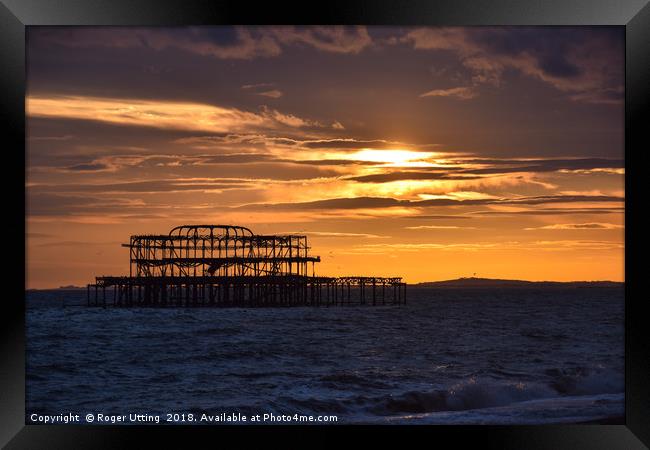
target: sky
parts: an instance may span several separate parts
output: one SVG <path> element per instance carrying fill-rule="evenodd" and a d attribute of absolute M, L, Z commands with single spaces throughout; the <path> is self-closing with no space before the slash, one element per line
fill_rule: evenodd
<path fill-rule="evenodd" d="M 312 254 L 322 256 L 315 274 L 401 276 L 410 283 L 471 276 L 531 280 L 624 280 L 624 36 L 623 27 L 282 27 L 162 28 L 112 27 L 27 27 L 27 121 L 27 288 L 42 288 L 88 284 L 95 276 L 128 274 L 128 249 L 119 246 L 133 234 L 165 234 L 176 225 L 202 223 L 243 225 L 260 234 L 300 233 L 308 235 Z"/>

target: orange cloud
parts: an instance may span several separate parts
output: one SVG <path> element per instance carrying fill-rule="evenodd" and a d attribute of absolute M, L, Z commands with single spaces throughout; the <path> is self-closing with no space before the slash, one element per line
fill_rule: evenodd
<path fill-rule="evenodd" d="M 26 100 L 26 112 L 29 117 L 50 117 L 99 121 L 120 125 L 136 126 L 221 133 L 249 131 L 253 129 L 268 129 L 314 127 L 323 127 L 319 122 L 280 112 L 264 106 L 257 113 L 206 104 L 157 100 L 106 98 L 75 96 L 28 96 Z"/>

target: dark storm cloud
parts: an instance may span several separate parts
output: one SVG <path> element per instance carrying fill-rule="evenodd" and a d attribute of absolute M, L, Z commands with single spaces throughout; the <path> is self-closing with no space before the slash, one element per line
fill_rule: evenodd
<path fill-rule="evenodd" d="M 353 160 L 341 159 L 321 159 L 319 160 L 284 160 L 285 162 L 289 162 L 295 164 L 304 165 L 327 166 L 367 165 L 376 165 L 377 163 L 370 161 Z"/>
<path fill-rule="evenodd" d="M 328 140 L 318 140 L 297 142 L 297 145 L 307 148 L 316 149 L 328 149 L 337 150 L 346 149 L 357 150 L 361 148 L 375 148 L 379 149 L 392 147 L 399 143 L 390 142 L 383 140 L 366 140 L 344 139 L 330 139 Z"/>
<path fill-rule="evenodd" d="M 280 55 L 286 46 L 306 46 L 325 52 L 357 54 L 373 42 L 364 26 L 295 27 L 291 26 L 265 27 L 237 27 L 213 26 L 207 27 L 167 28 L 117 27 L 92 27 L 62 28 L 40 27 L 30 32 L 28 37 L 30 46 L 45 47 L 59 46 L 77 48 L 144 48 L 157 51 L 173 48 L 202 56 L 220 59 L 248 60 L 259 57 L 272 57 Z"/>
<path fill-rule="evenodd" d="M 47 193 L 94 193 L 105 194 L 126 193 L 169 192 L 192 191 L 215 190 L 236 189 L 249 187 L 249 185 L 238 180 L 230 180 L 226 179 L 213 182 L 190 181 L 176 180 L 154 180 L 135 182 L 112 183 L 100 184 L 79 184 L 49 185 L 35 186 L 30 188 L 31 191 L 40 195 Z"/>
<path fill-rule="evenodd" d="M 361 197 L 356 197 L 352 198 L 338 198 L 308 202 L 290 203 L 260 204 L 251 204 L 238 207 L 236 209 L 251 209 L 292 210 L 346 209 L 384 208 L 409 205 L 411 202 L 407 200 L 399 200 L 391 198 Z"/>
<path fill-rule="evenodd" d="M 109 217 L 134 218 L 155 218 L 159 216 L 166 217 L 166 213 L 182 211 L 190 211 L 196 207 L 186 203 L 171 205 L 165 202 L 155 201 L 146 202 L 139 198 L 134 197 L 132 192 L 116 193 L 107 196 L 105 192 L 88 194 L 65 194 L 42 192 L 32 192 L 26 204 L 29 216 L 58 216 L 73 217 L 88 216 L 102 222 Z"/>
<path fill-rule="evenodd" d="M 556 77 L 563 77 L 567 78 L 576 77 L 582 73 L 582 69 L 572 64 L 561 55 L 555 54 L 547 54 L 540 57 L 539 62 L 540 69 L 547 74 Z"/>
<path fill-rule="evenodd" d="M 94 171 L 109 170 L 110 166 L 100 163 L 93 163 L 89 164 L 79 164 L 72 166 L 67 167 L 66 169 L 72 171 Z"/>
<path fill-rule="evenodd" d="M 123 199 L 104 199 L 87 196 L 73 195 L 63 195 L 47 193 L 30 193 L 26 206 L 29 215 L 37 216 L 50 215 L 65 215 L 88 211 L 95 211 L 126 208 L 129 208 L 129 202 Z"/>
<path fill-rule="evenodd" d="M 502 201 L 495 201 L 491 204 L 510 204 L 515 205 L 519 204 L 530 205 L 534 205 L 552 203 L 563 203 L 586 202 L 624 202 L 624 197 L 601 195 L 550 195 L 548 196 L 539 196 L 509 199 Z"/>
<path fill-rule="evenodd" d="M 458 176 L 452 175 L 442 172 L 390 172 L 386 173 L 357 176 L 344 178 L 346 179 L 359 182 L 374 183 L 383 183 L 404 180 L 447 180 L 466 181 L 478 179 L 482 177 L 474 176 Z"/>
<path fill-rule="evenodd" d="M 102 157 L 101 160 L 109 162 L 98 162 L 95 158 L 80 156 L 69 156 L 65 159 L 76 161 L 84 161 L 71 166 L 47 166 L 59 162 L 61 158 L 52 159 L 45 161 L 41 161 L 43 167 L 52 167 L 63 171 L 82 172 L 116 171 L 120 169 L 149 168 L 159 168 L 164 167 L 173 168 L 207 166 L 219 167 L 224 166 L 250 164 L 274 164 L 282 166 L 288 165 L 324 167 L 371 165 L 377 165 L 376 162 L 367 161 L 335 159 L 299 160 L 276 157 L 270 154 L 258 154 L 254 153 L 209 155 L 152 155 L 146 154 L 138 154 L 124 155 L 120 157 Z M 259 173 L 264 178 L 273 178 L 273 174 Z M 324 174 L 319 172 L 315 175 L 320 176 Z M 337 175 L 333 171 L 328 175 Z"/>
<path fill-rule="evenodd" d="M 280 158 L 271 154 L 226 154 L 222 155 L 214 156 L 199 155 L 193 158 L 197 164 L 210 164 L 214 165 L 239 163 L 243 164 L 250 163 L 277 163 L 302 165 L 325 166 L 365 165 L 376 165 L 376 163 L 368 161 L 351 160 L 343 159 L 330 159 L 298 160 L 294 159 Z"/>
<path fill-rule="evenodd" d="M 451 180 L 460 181 L 481 179 L 483 175 L 498 175 L 523 172 L 534 173 L 554 172 L 562 170 L 575 171 L 587 171 L 597 169 L 624 169 L 624 160 L 597 158 L 585 158 L 583 159 L 539 159 L 535 160 L 483 159 L 456 159 L 450 160 L 450 165 L 442 170 L 438 167 L 425 168 L 402 168 L 398 171 L 387 171 L 383 173 L 348 177 L 344 179 L 353 181 L 371 183 L 384 183 L 402 180 Z M 492 167 L 465 167 L 473 165 L 490 166 Z"/>
<path fill-rule="evenodd" d="M 539 209 L 535 209 L 522 211 L 495 211 L 491 210 L 483 211 L 476 211 L 469 214 L 483 216 L 523 216 L 572 215 L 583 214 L 587 215 L 612 214 L 619 214 L 624 212 L 624 208 L 582 208 L 578 209 L 560 208 L 549 208 Z"/>
<path fill-rule="evenodd" d="M 370 140 L 356 138 L 326 139 L 306 139 L 299 136 L 275 136 L 258 133 L 254 134 L 239 134 L 225 133 L 202 136 L 196 136 L 178 139 L 175 143 L 200 147 L 225 145 L 262 147 L 277 146 L 306 150 L 313 149 L 338 151 L 342 152 L 359 150 L 364 148 L 383 149 L 400 148 L 406 146 L 416 150 L 435 146 L 435 144 L 418 144 L 378 139 Z"/>
<path fill-rule="evenodd" d="M 554 196 L 539 196 L 497 199 L 477 199 L 461 200 L 445 198 L 422 200 L 401 200 L 383 197 L 369 197 L 337 198 L 308 202 L 264 204 L 252 204 L 236 207 L 236 209 L 303 210 L 338 209 L 364 209 L 402 207 L 464 206 L 487 205 L 535 205 L 557 203 L 602 202 L 622 202 L 625 198 L 612 196 L 598 195 L 556 195 Z"/>
<path fill-rule="evenodd" d="M 473 164 L 490 164 L 495 167 L 462 169 L 460 173 L 475 174 L 501 174 L 519 172 L 554 172 L 562 170 L 577 171 L 582 170 L 605 169 L 620 169 L 625 167 L 624 160 L 596 158 L 587 158 L 583 159 L 559 159 L 537 160 L 522 160 L 518 161 L 512 160 L 475 160 L 459 161 L 460 163 Z"/>
<path fill-rule="evenodd" d="M 523 55 L 527 55 L 535 59 L 540 69 L 546 74 L 556 77 L 571 78 L 581 74 L 582 70 L 575 62 L 569 61 L 569 53 L 572 43 L 585 40 L 585 35 L 574 29 L 552 29 L 535 28 L 531 29 L 519 29 L 501 30 L 497 29 L 479 30 L 475 33 L 469 33 L 470 38 L 476 45 L 484 47 L 488 53 L 513 57 L 519 57 Z"/>
<path fill-rule="evenodd" d="M 205 164 L 228 164 L 241 163 L 274 162 L 283 162 L 272 155 L 268 154 L 223 154 L 225 155 L 211 156 L 200 155 L 194 158 L 196 163 Z"/>
<path fill-rule="evenodd" d="M 466 83 L 476 86 L 485 84 L 500 86 L 505 73 L 512 70 L 544 82 L 563 92 L 581 94 L 577 97 L 568 97 L 576 100 L 591 103 L 622 103 L 623 97 L 619 88 L 623 86 L 623 34 L 619 28 L 570 27 L 470 27 L 466 28 L 420 28 L 409 32 L 400 41 L 412 43 L 415 49 L 435 51 L 445 50 L 456 53 L 462 65 L 470 74 Z M 603 98 L 602 92 L 618 92 L 618 96 L 610 95 L 609 99 Z"/>
<path fill-rule="evenodd" d="M 471 219 L 471 217 L 458 215 L 431 215 L 425 214 L 423 215 L 403 216 L 402 219 L 408 219 L 431 220 L 446 220 L 450 219 L 454 220 L 459 219 L 461 220 L 466 219 Z"/>
<path fill-rule="evenodd" d="M 73 247 L 77 248 L 84 247 L 109 246 L 115 247 L 114 246 L 122 244 L 123 243 L 118 241 L 108 242 L 103 242 L 81 241 L 59 241 L 55 242 L 50 242 L 38 244 L 35 246 L 44 248 L 53 247 Z"/>
<path fill-rule="evenodd" d="M 55 135 L 62 130 L 75 130 L 74 138 L 63 140 L 41 140 L 27 139 L 28 164 L 30 168 L 42 166 L 49 167 L 68 168 L 74 172 L 74 166 L 88 164 L 101 164 L 100 157 L 109 157 L 158 154 L 166 152 L 177 152 L 179 147 L 189 154 L 187 146 L 177 146 L 172 143 L 176 140 L 192 134 L 184 131 L 143 127 L 130 127 L 98 122 L 79 120 L 52 118 L 38 118 L 27 116 L 28 134 L 34 133 Z"/>

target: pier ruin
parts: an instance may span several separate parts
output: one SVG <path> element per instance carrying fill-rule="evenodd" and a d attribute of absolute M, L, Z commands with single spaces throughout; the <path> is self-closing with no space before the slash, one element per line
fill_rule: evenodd
<path fill-rule="evenodd" d="M 100 276 L 87 286 L 87 306 L 144 307 L 226 307 L 400 305 L 406 303 L 406 285 L 400 277 L 379 277 L 357 276 L 328 277 L 316 276 L 315 267 L 321 257 L 309 255 L 309 247 L 306 235 L 257 235 L 245 227 L 229 225 L 184 225 L 173 228 L 167 235 L 132 235 L 128 244 L 121 244 L 129 249 L 130 267 L 129 276 Z"/>

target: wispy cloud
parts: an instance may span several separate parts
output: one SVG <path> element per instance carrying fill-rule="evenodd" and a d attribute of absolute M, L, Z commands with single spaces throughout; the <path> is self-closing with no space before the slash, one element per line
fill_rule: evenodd
<path fill-rule="evenodd" d="M 68 135 L 54 136 L 28 136 L 27 139 L 31 141 L 68 141 L 72 139 L 74 139 L 74 135 L 66 134 Z"/>
<path fill-rule="evenodd" d="M 279 98 L 283 96 L 283 92 L 279 90 L 275 89 L 274 89 L 272 90 L 271 90 L 259 92 L 256 94 L 258 95 L 271 98 Z"/>
<path fill-rule="evenodd" d="M 266 88 L 273 87 L 275 83 L 257 83 L 255 84 L 245 84 L 240 87 L 244 90 L 249 90 L 253 89 Z"/>
<path fill-rule="evenodd" d="M 524 229 L 526 230 L 589 230 L 620 229 L 625 228 L 621 225 L 614 224 L 608 223 L 597 223 L 568 223 L 547 225 L 538 227 L 530 227 Z"/>
<path fill-rule="evenodd" d="M 373 234 L 361 233 L 340 232 L 322 231 L 290 231 L 279 233 L 282 234 L 299 234 L 303 235 L 320 237 L 329 238 L 358 238 L 381 239 L 386 239 L 391 237 L 387 236 Z"/>
<path fill-rule="evenodd" d="M 414 230 L 439 229 L 437 230 L 452 229 L 476 229 L 476 227 L 451 226 L 443 225 L 422 225 L 420 226 L 412 226 L 404 227 L 405 229 Z"/>
<path fill-rule="evenodd" d="M 624 210 L 624 208 L 596 208 L 586 207 L 584 208 L 540 208 L 521 210 L 488 210 L 471 212 L 470 214 L 480 216 L 538 216 L 583 215 L 621 214 Z"/>
<path fill-rule="evenodd" d="M 157 100 L 106 98 L 75 96 L 28 96 L 26 108 L 28 117 L 48 117 L 99 121 L 119 125 L 224 133 L 258 130 L 278 129 L 284 127 L 295 128 L 322 127 L 326 126 L 317 121 L 303 118 L 264 106 L 257 112 L 251 112 L 229 107 L 223 107 L 206 104 Z"/>
<path fill-rule="evenodd" d="M 349 152 L 358 151 L 365 148 L 380 149 L 403 148 L 411 148 L 417 150 L 433 147 L 437 144 L 417 144 L 380 139 L 364 139 L 348 137 L 342 138 L 302 138 L 295 136 L 288 136 L 270 135 L 262 133 L 229 133 L 224 135 L 195 136 L 177 139 L 174 143 L 190 145 L 195 148 L 208 149 L 225 145 L 232 146 L 254 146 L 284 148 L 292 150 L 308 149 L 317 150 L 324 150 L 340 152 Z M 343 125 L 335 121 L 330 127 L 336 130 L 342 130 Z"/>
<path fill-rule="evenodd" d="M 248 91 L 255 95 L 263 96 L 270 98 L 278 98 L 283 97 L 284 93 L 278 89 L 274 88 L 275 84 L 273 83 L 259 83 L 257 84 L 250 84 L 242 85 L 242 90 Z"/>
<path fill-rule="evenodd" d="M 613 241 L 578 240 L 549 240 L 545 241 L 529 241 L 483 242 L 439 243 L 395 243 L 363 244 L 356 247 L 353 251 L 361 253 L 383 253 L 387 251 L 406 252 L 414 252 L 426 250 L 455 251 L 470 251 L 474 252 L 488 250 L 500 251 L 509 250 L 529 250 L 552 251 L 590 251 L 613 250 L 624 248 L 621 242 Z"/>
<path fill-rule="evenodd" d="M 441 89 L 435 89 L 424 93 L 419 96 L 422 97 L 445 97 L 458 99 L 463 100 L 468 100 L 473 98 L 478 95 L 474 87 L 456 87 L 455 88 Z"/>

